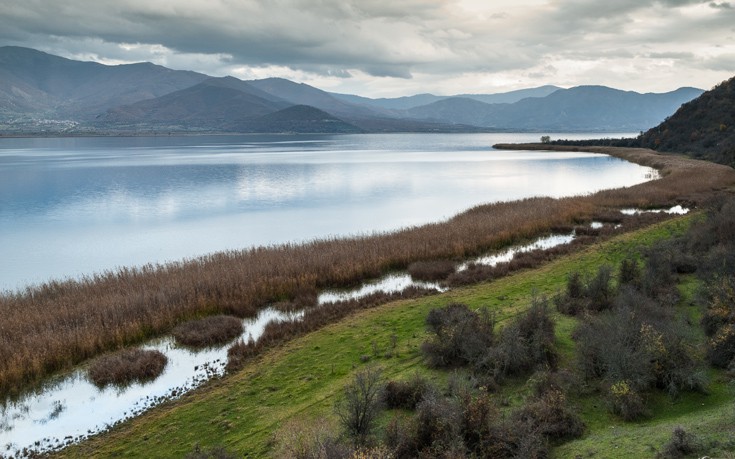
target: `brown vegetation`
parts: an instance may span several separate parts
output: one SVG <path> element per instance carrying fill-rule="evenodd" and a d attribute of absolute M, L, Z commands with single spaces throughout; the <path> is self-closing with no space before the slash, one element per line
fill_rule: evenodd
<path fill-rule="evenodd" d="M 197 320 L 184 323 L 174 328 L 172 334 L 178 343 L 186 346 L 197 347 L 205 347 L 225 344 L 231 341 L 240 335 L 243 330 L 243 325 L 242 320 L 232 316 L 216 315 Z"/>
<path fill-rule="evenodd" d="M 407 269 L 413 280 L 418 281 L 441 281 L 445 279 L 451 274 L 455 272 L 457 265 L 455 262 L 448 260 L 422 260 L 410 264 Z"/>
<path fill-rule="evenodd" d="M 136 348 L 123 350 L 112 354 L 101 357 L 92 362 L 88 372 L 89 378 L 96 386 L 103 387 L 110 384 L 125 385 L 135 381 L 143 381 L 155 379 L 163 372 L 168 360 L 166 356 L 157 350 L 144 350 Z"/>
<path fill-rule="evenodd" d="M 416 261 L 436 259 L 464 259 L 548 232 L 553 228 L 588 220 L 598 212 L 608 212 L 610 208 L 663 206 L 678 202 L 695 202 L 714 190 L 720 190 L 735 184 L 735 172 L 728 167 L 671 156 L 659 155 L 649 150 L 594 148 L 596 152 L 612 154 L 634 162 L 659 168 L 663 178 L 633 187 L 605 191 L 589 196 L 559 199 L 539 198 L 477 206 L 447 221 L 402 230 L 387 234 L 343 239 L 325 239 L 297 245 L 290 244 L 219 253 L 189 261 L 106 272 L 79 280 L 51 282 L 0 295 L 0 315 L 3 319 L 0 340 L 0 393 L 13 392 L 47 375 L 109 350 L 132 344 L 169 331 L 182 322 L 197 316 L 226 313 L 242 317 L 252 316 L 269 303 L 294 300 L 305 292 L 353 285 L 366 278 L 378 276 L 391 270 L 404 269 Z"/>

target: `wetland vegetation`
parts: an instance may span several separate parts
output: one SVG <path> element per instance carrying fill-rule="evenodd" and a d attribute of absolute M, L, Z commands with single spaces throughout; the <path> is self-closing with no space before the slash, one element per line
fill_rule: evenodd
<path fill-rule="evenodd" d="M 652 208 L 682 203 L 688 206 L 704 205 L 715 193 L 730 187 L 735 181 L 732 170 L 727 167 L 670 156 L 661 156 L 645 150 L 613 150 L 601 148 L 596 150 L 655 167 L 661 171 L 661 179 L 628 188 L 604 191 L 588 196 L 561 199 L 541 198 L 479 206 L 444 222 L 369 237 L 321 240 L 299 245 L 286 245 L 217 254 L 188 262 L 121 270 L 81 281 L 55 282 L 0 297 L 0 309 L 6 314 L 9 334 L 3 334 L 0 380 L 4 394 L 16 392 L 51 373 L 71 366 L 104 351 L 124 347 L 167 332 L 186 321 L 211 314 L 231 314 L 249 318 L 271 304 L 290 305 L 316 298 L 316 292 L 323 289 L 353 286 L 364 280 L 398 269 L 414 268 L 418 275 L 440 277 L 442 271 L 431 264 L 433 260 L 448 260 L 453 263 L 563 228 L 571 228 L 590 221 L 622 221 L 618 209 L 625 207 Z M 384 303 L 390 298 L 381 298 L 317 308 L 303 322 L 275 324 L 267 327 L 263 340 L 256 343 L 240 343 L 233 368 L 247 368 L 247 362 L 266 349 L 323 327 L 358 310 Z M 573 249 L 525 262 L 515 269 L 534 268 Z M 649 222 L 670 218 L 665 215 L 632 216 L 629 221 Z M 478 274 L 471 282 L 485 281 L 505 276 L 508 272 Z M 12 311 L 25 310 L 23 320 Z"/>

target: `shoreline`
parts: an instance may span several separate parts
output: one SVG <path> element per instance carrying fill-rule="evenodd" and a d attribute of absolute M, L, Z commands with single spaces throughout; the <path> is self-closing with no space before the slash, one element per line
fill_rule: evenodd
<path fill-rule="evenodd" d="M 0 310 L 7 319 L 8 336 L 0 344 L 0 393 L 11 394 L 37 382 L 46 376 L 71 367 L 103 352 L 141 342 L 164 333 L 176 324 L 196 316 L 223 312 L 249 318 L 272 302 L 291 301 L 322 289 L 349 286 L 420 260 L 461 258 L 499 248 L 610 209 L 626 206 L 645 208 L 677 202 L 696 202 L 706 195 L 735 185 L 735 171 L 726 166 L 656 153 L 650 150 L 605 147 L 579 148 L 552 148 L 544 144 L 519 144 L 514 149 L 582 151 L 607 154 L 660 170 L 662 178 L 626 188 L 601 191 L 592 195 L 558 199 L 538 198 L 476 206 L 445 221 L 378 235 L 313 241 L 302 244 L 255 248 L 236 252 L 216 253 L 197 259 L 137 269 L 125 268 L 113 273 L 104 273 L 82 281 L 52 282 L 10 295 L 0 293 Z"/>

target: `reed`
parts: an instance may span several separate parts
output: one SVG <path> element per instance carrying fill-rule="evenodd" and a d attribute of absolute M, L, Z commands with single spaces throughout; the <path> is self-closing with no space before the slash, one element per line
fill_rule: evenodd
<path fill-rule="evenodd" d="M 111 384 L 118 385 L 125 385 L 137 381 L 146 381 L 154 379 L 162 373 L 168 361 L 167 357 L 158 350 L 144 350 L 136 348 L 127 349 L 95 359 L 90 366 L 88 373 L 90 380 L 100 388 Z"/>
<path fill-rule="evenodd" d="M 172 333 L 178 344 L 198 348 L 225 344 L 233 340 L 243 332 L 243 325 L 242 320 L 232 316 L 220 315 L 216 315 L 184 323 L 174 328 Z"/>
<path fill-rule="evenodd" d="M 221 314 L 250 317 L 269 304 L 309 297 L 321 289 L 347 287 L 396 269 L 404 269 L 416 261 L 439 259 L 465 259 L 549 232 L 553 228 L 573 225 L 590 219 L 593 215 L 621 207 L 649 207 L 669 205 L 678 202 L 699 202 L 710 194 L 735 184 L 735 173 L 730 167 L 637 149 L 616 149 L 595 147 L 591 150 L 658 168 L 663 178 L 632 187 L 603 191 L 593 195 L 560 199 L 536 198 L 477 206 L 448 220 L 383 234 L 321 239 L 301 244 L 286 244 L 217 253 L 187 261 L 107 271 L 75 280 L 53 281 L 0 295 L 0 395 L 14 393 L 52 373 L 72 366 L 104 352 L 121 348 L 170 331 L 178 324 L 202 316 Z"/>

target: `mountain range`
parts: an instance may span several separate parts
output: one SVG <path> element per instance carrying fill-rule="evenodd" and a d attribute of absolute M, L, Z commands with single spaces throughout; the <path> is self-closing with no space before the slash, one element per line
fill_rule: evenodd
<path fill-rule="evenodd" d="M 31 133 L 53 129 L 69 132 L 150 132 L 154 131 L 195 132 L 432 132 L 525 131 L 642 131 L 656 125 L 673 113 L 684 103 L 700 95 L 704 91 L 694 88 L 683 88 L 663 94 L 643 94 L 600 86 L 583 86 L 565 89 L 553 85 L 495 94 L 465 94 L 453 96 L 419 95 L 389 99 L 374 99 L 353 95 L 330 93 L 308 85 L 280 78 L 245 81 L 232 77 L 212 77 L 197 72 L 174 70 L 149 63 L 109 65 L 71 60 L 27 48 L 0 46 L 0 134 Z"/>

